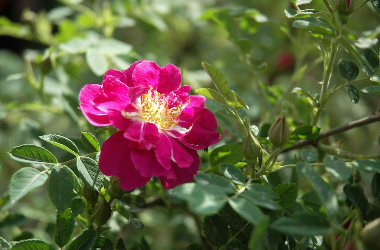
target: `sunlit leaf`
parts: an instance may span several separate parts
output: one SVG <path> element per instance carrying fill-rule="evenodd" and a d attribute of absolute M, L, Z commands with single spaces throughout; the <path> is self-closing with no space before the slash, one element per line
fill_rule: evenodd
<path fill-rule="evenodd" d="M 29 163 L 48 163 L 57 164 L 57 160 L 53 154 L 45 148 L 34 145 L 29 144 L 26 144 L 15 147 L 8 153 L 9 154 L 11 158 L 17 161 Z"/>
<path fill-rule="evenodd" d="M 49 134 L 50 135 L 46 135 L 40 136 L 41 139 L 64 150 L 71 153 L 76 156 L 78 156 L 79 152 L 78 148 L 77 147 L 74 142 L 67 138 L 59 135 Z"/>

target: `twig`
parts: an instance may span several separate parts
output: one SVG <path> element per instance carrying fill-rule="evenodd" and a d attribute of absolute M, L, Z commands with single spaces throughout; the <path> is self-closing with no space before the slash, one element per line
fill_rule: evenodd
<path fill-rule="evenodd" d="M 281 153 L 283 153 L 299 148 L 309 145 L 317 146 L 319 140 L 326 138 L 332 135 L 341 133 L 350 129 L 362 126 L 375 122 L 380 121 L 380 113 L 376 113 L 376 114 L 357 120 L 346 124 L 319 134 L 318 138 L 315 140 L 302 140 L 289 147 L 284 149 Z"/>

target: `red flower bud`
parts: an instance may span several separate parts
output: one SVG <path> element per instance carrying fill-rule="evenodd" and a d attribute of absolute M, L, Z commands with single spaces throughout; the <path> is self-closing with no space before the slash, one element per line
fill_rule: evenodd
<path fill-rule="evenodd" d="M 341 20 L 343 23 L 347 23 L 349 16 L 349 15 L 353 13 L 356 8 L 356 0 L 338 0 L 337 2 L 336 0 L 336 5 L 335 7 L 338 12 L 339 15 Z"/>
<path fill-rule="evenodd" d="M 284 145 L 289 142 L 290 136 L 290 131 L 289 126 L 285 118 L 281 116 L 276 122 L 272 124 L 268 131 L 269 139 L 275 147 L 280 147 Z"/>

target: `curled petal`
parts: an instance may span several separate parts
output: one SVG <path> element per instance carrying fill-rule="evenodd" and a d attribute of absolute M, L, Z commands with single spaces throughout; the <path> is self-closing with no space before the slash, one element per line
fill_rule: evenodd
<path fill-rule="evenodd" d="M 84 86 L 80 92 L 79 96 L 80 102 L 80 108 L 88 121 L 92 124 L 96 126 L 107 126 L 112 124 L 109 120 L 106 112 L 102 111 L 95 107 L 94 106 L 93 100 L 97 94 L 98 94 L 100 89 L 100 85 L 94 84 L 88 84 Z"/>
<path fill-rule="evenodd" d="M 132 64 L 131 65 L 128 69 L 124 70 L 122 73 L 121 81 L 125 83 L 127 86 L 131 87 L 135 86 L 134 85 L 132 78 L 132 75 L 134 70 L 137 65 L 145 61 L 146 60 L 139 60 L 141 61 L 137 61 Z"/>
<path fill-rule="evenodd" d="M 175 178 L 170 178 L 162 176 L 163 177 L 159 177 L 164 188 L 166 189 L 170 189 L 175 187 L 178 185 L 192 181 L 194 176 L 197 172 L 200 164 L 200 160 L 198 155 L 196 151 L 185 147 L 185 150 L 192 156 L 193 160 L 193 162 L 189 167 L 185 168 L 178 168 L 176 167 L 174 162 L 172 162 L 172 169 L 174 169 L 175 173 Z"/>
<path fill-rule="evenodd" d="M 181 73 L 179 69 L 175 66 L 172 64 L 168 64 L 162 68 L 159 77 L 158 81 L 157 90 L 160 93 L 164 94 L 168 94 L 173 91 L 178 89 L 179 86 L 182 80 Z"/>
<path fill-rule="evenodd" d="M 147 61 L 143 61 L 135 66 L 135 67 L 132 74 L 132 80 L 134 84 L 134 86 L 141 85 L 145 86 L 149 88 L 149 86 L 152 86 L 154 90 L 156 90 L 160 73 L 160 68 L 155 62 Z"/>
<path fill-rule="evenodd" d="M 124 137 L 122 132 L 117 132 L 105 141 L 102 146 L 99 161 L 99 168 L 102 173 L 109 176 L 113 175 L 117 175 L 120 179 L 120 185 L 122 189 L 127 190 L 131 190 L 140 187 L 144 186 L 150 179 L 150 177 L 145 177 L 140 174 L 134 167 L 133 161 L 130 156 L 130 152 L 129 141 Z"/>
<path fill-rule="evenodd" d="M 190 131 L 183 137 L 180 140 L 183 144 L 193 149 L 200 150 L 205 148 L 219 141 L 221 135 L 216 131 L 217 125 L 215 117 L 213 113 L 207 109 L 203 108 L 194 108 L 194 123 Z"/>
<path fill-rule="evenodd" d="M 159 141 L 160 136 L 159 133 L 157 126 L 155 124 L 146 122 L 135 122 L 125 130 L 124 135 L 126 138 L 133 142 L 130 146 L 131 146 L 140 150 L 151 150 Z"/>

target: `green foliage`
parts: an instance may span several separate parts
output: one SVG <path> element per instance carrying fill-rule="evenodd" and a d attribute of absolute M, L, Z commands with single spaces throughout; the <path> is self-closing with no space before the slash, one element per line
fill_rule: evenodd
<path fill-rule="evenodd" d="M 33 239 L 34 240 L 26 240 L 20 241 L 12 245 L 12 249 L 19 250 L 35 249 L 36 250 L 54 250 L 54 248 L 52 246 L 45 242 L 41 240 L 37 240 Z"/>
<path fill-rule="evenodd" d="M 355 80 L 359 73 L 359 67 L 353 62 L 348 61 L 341 59 L 340 60 L 338 63 L 338 69 L 341 77 L 349 81 Z"/>
<path fill-rule="evenodd" d="M 213 215 L 211 216 L 205 217 L 204 221 L 203 222 L 203 229 L 207 239 L 211 244 L 215 246 L 219 246 L 223 245 L 227 242 L 229 234 L 229 230 L 227 224 L 223 222 L 222 218 L 218 215 Z"/>
<path fill-rule="evenodd" d="M 292 183 L 284 183 L 286 184 L 281 184 L 275 187 L 273 190 L 278 196 L 280 198 L 276 201 L 284 208 L 288 208 L 296 199 L 298 195 L 297 187 L 296 184 Z"/>
<path fill-rule="evenodd" d="M 97 234 L 96 230 L 90 229 L 85 229 L 81 235 L 79 236 L 73 241 L 72 242 L 67 249 L 70 250 L 79 250 L 92 249 L 92 248 L 95 244 L 97 238 L 98 232 Z"/>
<path fill-rule="evenodd" d="M 74 230 L 75 222 L 75 217 L 70 208 L 67 208 L 67 209 L 63 211 L 63 213 L 58 212 L 57 210 L 57 215 L 55 229 L 54 241 L 59 247 L 63 247 L 64 246 L 70 241 L 72 234 Z"/>
<path fill-rule="evenodd" d="M 356 104 L 358 103 L 360 98 L 360 94 L 359 91 L 352 85 L 348 84 L 346 85 L 345 86 L 345 87 L 350 98 L 353 103 Z"/>
<path fill-rule="evenodd" d="M 100 150 L 100 146 L 98 141 L 95 136 L 90 133 L 86 132 L 81 132 L 81 140 L 85 146 L 91 150 L 92 151 L 99 152 Z"/>
<path fill-rule="evenodd" d="M 72 155 L 78 156 L 79 152 L 79 151 L 76 145 L 69 139 L 65 137 L 58 135 L 43 135 L 45 136 L 40 136 L 41 139 L 58 147 L 68 152 L 74 154 Z"/>
<path fill-rule="evenodd" d="M 76 163 L 77 163 L 77 167 L 83 181 L 87 187 L 92 189 L 97 190 L 102 187 L 103 180 L 103 176 L 99 170 L 97 162 L 90 158 L 86 157 L 78 157 Z"/>
<path fill-rule="evenodd" d="M 53 154 L 46 149 L 45 148 L 34 145 L 23 145 L 16 147 L 9 151 L 9 154 L 11 158 L 17 161 L 28 163 L 49 163 L 56 164 L 57 160 Z"/>
<path fill-rule="evenodd" d="M 59 212 L 62 213 L 68 208 L 72 200 L 74 195 L 73 190 L 74 186 L 74 182 L 70 173 L 66 166 L 55 166 L 52 170 L 50 175 L 48 184 L 49 196 Z"/>

